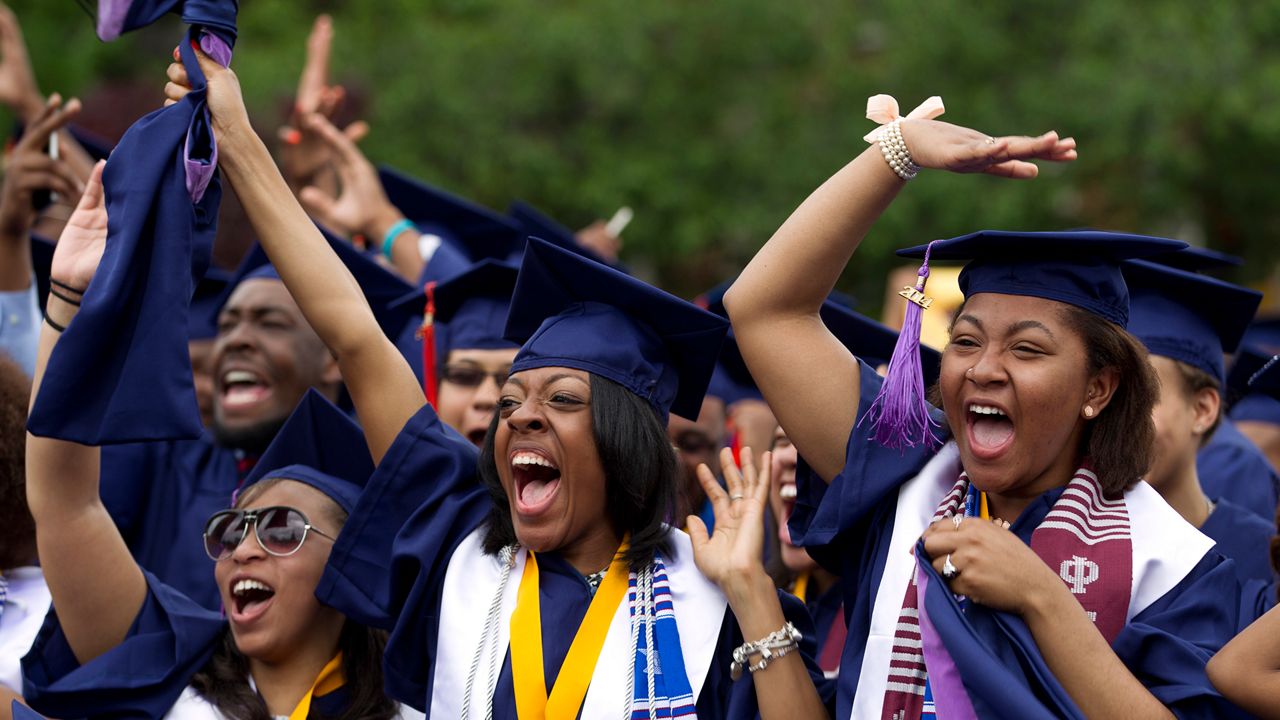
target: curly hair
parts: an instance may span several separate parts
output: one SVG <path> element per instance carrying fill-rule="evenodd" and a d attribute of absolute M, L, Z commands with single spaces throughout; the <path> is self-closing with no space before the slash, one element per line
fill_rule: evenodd
<path fill-rule="evenodd" d="M 30 381 L 23 370 L 4 353 L 0 353 L 0 570 L 32 564 L 37 555 L 35 525 L 27 503 L 25 477 L 26 421 L 31 388 Z"/>

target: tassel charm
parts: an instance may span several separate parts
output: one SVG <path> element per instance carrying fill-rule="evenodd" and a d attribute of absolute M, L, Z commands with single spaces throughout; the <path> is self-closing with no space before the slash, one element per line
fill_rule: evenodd
<path fill-rule="evenodd" d="M 870 422 L 871 437 L 883 446 L 900 450 L 919 445 L 936 446 L 939 441 L 931 429 L 937 426 L 929 414 L 930 406 L 926 400 L 920 354 L 920 336 L 923 311 L 931 306 L 933 299 L 925 295 L 924 290 L 929 274 L 929 258 L 933 243 L 929 244 L 915 286 L 906 286 L 898 294 L 908 301 L 905 312 L 903 325 L 880 391 L 867 412 L 858 423 Z"/>

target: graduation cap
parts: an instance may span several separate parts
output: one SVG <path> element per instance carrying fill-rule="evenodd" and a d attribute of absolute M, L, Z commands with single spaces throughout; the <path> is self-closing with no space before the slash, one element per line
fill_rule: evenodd
<path fill-rule="evenodd" d="M 188 340 L 213 339 L 217 334 L 217 313 L 224 301 L 224 295 L 233 277 L 231 272 L 211 266 L 204 276 L 198 283 L 191 300 L 188 328 Z"/>
<path fill-rule="evenodd" d="M 232 37 L 221 37 L 192 28 L 178 46 L 192 89 L 181 101 L 144 116 L 125 133 L 103 170 L 104 198 L 109 220 L 106 248 L 79 310 L 47 364 L 45 376 L 27 423 L 30 433 L 91 445 L 198 437 L 203 430 L 195 395 L 187 341 L 191 298 L 210 261 L 221 192 L 216 173 L 217 151 L 205 102 L 206 84 L 191 43 L 197 42 L 222 64 L 229 63 L 236 5 L 233 0 L 193 0 L 180 6 L 185 17 L 226 34 L 229 25 Z M 143 24 L 158 8 L 179 9 L 178 3 L 135 0 L 101 5 L 99 18 L 108 20 L 108 31 L 119 32 Z"/>
<path fill-rule="evenodd" d="M 390 202 L 425 235 L 436 235 L 443 242 L 426 266 L 419 285 L 431 281 L 442 281 L 484 259 L 510 260 L 522 250 L 525 234 L 519 225 L 503 215 L 470 200 L 444 191 L 383 165 L 378 171 L 383 188 Z"/>
<path fill-rule="evenodd" d="M 670 411 L 687 418 L 696 418 L 728 327 L 728 321 L 614 269 L 539 239 L 529 238 L 518 278 L 505 331 L 507 339 L 524 343 L 513 364 L 512 373 L 543 367 L 570 367 L 611 379 L 650 404 L 664 424 Z"/>
<path fill-rule="evenodd" d="M 1128 330 L 1146 345 L 1151 353 L 1179 361 L 1225 382 L 1224 353 L 1234 352 L 1243 336 L 1262 298 L 1261 293 L 1195 273 L 1140 260 L 1132 260 L 1123 264 L 1124 276 L 1131 295 L 1131 306 Z"/>
<path fill-rule="evenodd" d="M 889 363 L 899 338 L 899 333 L 885 325 L 847 308 L 829 299 L 820 307 L 820 316 L 826 326 L 849 351 L 873 368 Z M 941 355 L 938 351 L 922 344 L 919 348 L 924 387 L 929 387 L 936 383 L 939 375 Z"/>
<path fill-rule="evenodd" d="M 1275 355 L 1250 379 L 1249 384 L 1250 389 L 1256 392 L 1264 394 L 1274 400 L 1280 401 L 1280 355 Z"/>
<path fill-rule="evenodd" d="M 429 284 L 424 290 L 414 291 L 394 301 L 391 305 L 392 311 L 403 311 L 418 322 L 408 323 L 396 343 L 421 378 L 428 399 L 434 406 L 439 378 L 437 368 L 444 364 L 453 349 L 503 349 L 520 347 L 504 337 L 505 326 L 518 271 L 515 265 L 489 259 L 478 263 L 438 285 Z"/>
<path fill-rule="evenodd" d="M 570 251 L 619 270 L 626 270 L 618 263 L 610 262 L 593 250 L 579 243 L 574 232 L 527 202 L 518 199 L 511 202 L 508 208 L 508 214 L 523 230 L 526 235 L 540 238 L 563 249 Z"/>
<path fill-rule="evenodd" d="M 1242 266 L 1244 262 L 1243 258 L 1225 253 L 1205 248 L 1193 247 L 1188 247 L 1183 249 L 1146 257 L 1147 261 L 1161 265 L 1195 273 L 1202 273 L 1222 270 Z"/>
<path fill-rule="evenodd" d="M 313 389 L 309 389 L 274 438 L 243 483 L 237 495 L 258 482 L 275 478 L 294 480 L 319 490 L 336 502 L 347 514 L 351 513 L 375 467 L 362 430 L 349 416 Z"/>
<path fill-rule="evenodd" d="M 898 448 L 936 442 L 924 392 L 919 347 L 921 313 L 932 302 L 924 293 L 931 260 L 967 261 L 957 280 L 966 300 L 981 292 L 1043 298 L 1075 306 L 1123 327 L 1129 319 L 1129 294 L 1119 265 L 1123 260 L 1169 252 L 1186 247 L 1184 242 L 1146 236 L 1086 230 L 1054 232 L 982 231 L 897 251 L 900 256 L 924 259 L 915 286 L 907 286 L 898 294 L 908 301 L 902 332 L 882 386 L 866 417 L 872 424 L 874 438 L 885 446 Z"/>

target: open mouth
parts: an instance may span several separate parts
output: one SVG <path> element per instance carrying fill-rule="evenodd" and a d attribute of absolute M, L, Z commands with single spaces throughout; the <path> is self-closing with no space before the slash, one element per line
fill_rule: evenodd
<path fill-rule="evenodd" d="M 262 376 L 251 371 L 243 370 L 231 370 L 224 373 L 221 379 L 221 403 L 225 409 L 235 409 L 253 405 L 266 399 L 271 391 L 270 387 Z"/>
<path fill-rule="evenodd" d="M 1014 424 L 1003 409 L 988 404 L 970 403 L 967 412 L 967 424 L 970 449 L 981 459 L 993 459 L 1005 451 L 1012 443 L 1014 436 Z"/>
<path fill-rule="evenodd" d="M 797 488 L 795 482 L 784 482 L 780 485 L 779 492 L 782 502 L 781 517 L 778 518 L 778 536 L 780 541 L 786 545 L 793 545 L 789 531 L 788 522 L 796 504 Z"/>
<path fill-rule="evenodd" d="M 526 450 L 519 450 L 512 455 L 511 462 L 516 508 L 521 515 L 535 515 L 547 509 L 553 502 L 560 483 L 561 472 L 551 459 L 542 453 Z"/>
<path fill-rule="evenodd" d="M 234 582 L 232 588 L 232 618 L 241 623 L 252 621 L 261 615 L 269 606 L 275 595 L 274 589 L 259 580 L 245 578 Z"/>
<path fill-rule="evenodd" d="M 483 447 L 488 431 L 488 426 L 486 425 L 485 427 L 472 429 L 465 433 L 465 437 L 474 445 L 478 447 Z"/>

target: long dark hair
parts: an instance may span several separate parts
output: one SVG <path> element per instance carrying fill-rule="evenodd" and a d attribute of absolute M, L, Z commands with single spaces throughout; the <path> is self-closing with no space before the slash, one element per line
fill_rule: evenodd
<path fill-rule="evenodd" d="M 1083 337 L 1086 348 L 1088 369 L 1091 375 L 1110 367 L 1117 372 L 1119 382 L 1109 403 L 1094 421 L 1086 423 L 1083 441 L 1084 455 L 1089 458 L 1102 488 L 1110 495 L 1118 495 L 1135 484 L 1148 471 L 1153 457 L 1155 432 L 1152 412 L 1159 395 L 1159 381 L 1150 363 L 1145 346 L 1123 328 L 1093 313 L 1071 306 L 1066 311 L 1067 322 Z"/>
<path fill-rule="evenodd" d="M 666 550 L 667 531 L 665 524 L 674 514 L 678 478 L 677 461 L 663 424 L 648 403 L 615 382 L 590 373 L 592 432 L 606 478 L 606 512 L 617 530 L 630 533 L 630 545 L 625 557 L 632 569 L 639 569 L 649 562 L 657 550 Z M 517 541 L 510 513 L 510 502 L 499 480 L 494 452 L 494 434 L 501 417 L 496 413 L 482 449 L 478 469 L 480 480 L 490 496 L 491 507 L 483 544 L 486 553 L 494 554 Z"/>
<path fill-rule="evenodd" d="M 398 705 L 385 694 L 383 679 L 383 656 L 388 634 L 346 619 L 339 637 L 338 648 L 343 654 L 343 669 L 346 680 L 344 689 L 351 699 L 346 708 L 336 716 L 325 716 L 313 710 L 310 716 L 324 720 L 389 720 L 398 714 Z M 230 720 L 272 720 L 265 702 L 246 682 L 250 671 L 248 658 L 238 650 L 229 626 L 224 631 L 209 661 L 191 680 L 192 687 Z M 283 479 L 274 477 L 251 486 L 238 499 L 237 506 L 242 506 Z M 335 503 L 330 501 L 329 515 L 339 529 L 345 524 L 347 513 Z"/>

